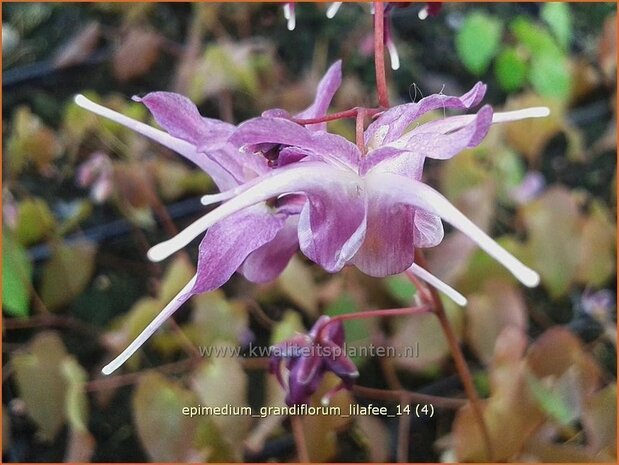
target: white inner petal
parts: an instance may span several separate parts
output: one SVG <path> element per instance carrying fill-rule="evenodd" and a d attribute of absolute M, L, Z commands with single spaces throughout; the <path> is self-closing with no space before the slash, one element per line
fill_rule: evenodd
<path fill-rule="evenodd" d="M 550 109 L 547 107 L 532 107 L 519 110 L 506 112 L 502 112 L 494 113 L 492 121 L 494 123 L 500 123 L 504 122 L 517 121 L 522 119 L 533 118 L 546 117 L 550 115 Z"/>
<path fill-rule="evenodd" d="M 175 311 L 179 309 L 181 305 L 187 301 L 190 296 L 186 294 L 193 288 L 198 276 L 194 276 L 171 301 L 149 324 L 124 351 L 102 369 L 103 374 L 108 375 L 112 373 L 127 361 L 150 337 Z"/>
<path fill-rule="evenodd" d="M 414 263 L 413 264 L 408 271 L 429 284 L 447 296 L 457 304 L 461 306 L 467 305 L 468 301 L 464 296 L 457 291 L 423 268 Z"/>

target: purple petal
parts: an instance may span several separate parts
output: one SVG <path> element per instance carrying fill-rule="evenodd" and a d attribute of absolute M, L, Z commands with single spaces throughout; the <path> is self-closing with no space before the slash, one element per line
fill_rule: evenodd
<path fill-rule="evenodd" d="M 492 123 L 493 109 L 487 105 L 482 107 L 474 118 L 465 120 L 457 116 L 427 123 L 414 129 L 389 145 L 401 148 L 407 148 L 412 151 L 418 156 L 444 160 L 452 157 L 466 148 L 474 147 L 480 143 L 486 135 Z M 462 121 L 468 121 L 464 126 Z"/>
<path fill-rule="evenodd" d="M 171 135 L 187 141 L 200 148 L 206 148 L 213 149 L 224 144 L 235 128 L 232 124 L 202 117 L 194 103 L 187 98 L 179 94 L 168 92 L 152 92 L 142 98 L 134 97 L 134 100 L 143 103 L 150 111 L 158 124 Z"/>
<path fill-rule="evenodd" d="M 354 173 L 349 179 L 345 179 L 346 171 L 342 170 L 335 170 L 342 174 L 337 181 L 329 181 L 326 177 L 322 182 L 304 190 L 308 200 L 301 213 L 299 220 L 299 241 L 302 252 L 313 261 L 319 264 L 328 272 L 337 272 L 354 256 L 363 241 L 365 232 L 366 208 L 366 195 L 360 179 Z"/>
<path fill-rule="evenodd" d="M 347 355 L 343 349 L 334 343 L 327 340 L 324 344 L 326 348 L 328 348 L 332 356 L 325 358 L 328 369 L 335 373 L 339 377 L 343 380 L 351 380 L 358 377 L 359 373 L 357 367 Z"/>
<path fill-rule="evenodd" d="M 190 243 L 195 238 L 214 225 L 235 213 L 253 205 L 272 199 L 277 199 L 286 193 L 286 199 L 299 197 L 291 194 L 298 194 L 302 195 L 306 192 L 328 189 L 330 185 L 342 184 L 348 186 L 352 183 L 358 186 L 360 178 L 355 174 L 348 170 L 333 169 L 331 165 L 312 162 L 303 162 L 276 170 L 272 170 L 267 174 L 233 190 L 234 196 L 229 197 L 230 191 L 216 196 L 230 199 L 194 222 L 174 237 L 156 245 L 148 251 L 148 258 L 153 261 L 161 261 Z"/>
<path fill-rule="evenodd" d="M 239 271 L 244 275 L 247 280 L 256 283 L 268 282 L 274 280 L 284 269 L 292 257 L 299 248 L 298 240 L 297 225 L 298 218 L 293 217 L 288 219 L 283 227 L 279 230 L 274 239 L 266 243 L 248 255 Z"/>
<path fill-rule="evenodd" d="M 404 204 L 391 202 L 389 197 L 381 195 L 371 195 L 368 204 L 367 224 L 365 238 L 362 245 L 353 258 L 351 262 L 366 274 L 376 277 L 382 277 L 403 272 L 410 267 L 414 260 L 414 218 L 415 212 L 414 208 Z"/>
<path fill-rule="evenodd" d="M 285 221 L 285 215 L 272 214 L 268 206 L 262 205 L 256 205 L 234 214 L 211 227 L 206 234 L 200 245 L 199 251 L 197 279 L 192 292 L 196 294 L 210 291 L 223 285 L 240 266 L 251 253 L 272 240 L 283 226 Z"/>
<path fill-rule="evenodd" d="M 396 174 L 418 180 L 421 180 L 425 158 L 414 152 L 404 149 L 392 147 L 384 146 L 367 154 L 362 160 L 359 174 L 364 175 L 371 171 L 374 172 L 380 172 Z"/>
<path fill-rule="evenodd" d="M 309 155 L 314 159 L 352 168 L 356 167 L 360 158 L 359 149 L 352 143 L 340 136 L 323 132 L 314 132 L 292 121 L 282 118 L 268 118 L 260 117 L 243 122 L 228 140 L 236 146 L 251 146 L 265 143 L 296 147 Z"/>
<path fill-rule="evenodd" d="M 539 275 L 534 271 L 526 266 L 503 248 L 473 223 L 450 203 L 446 198 L 430 187 L 420 182 L 396 175 L 390 174 L 377 174 L 366 177 L 367 188 L 375 195 L 382 195 L 389 196 L 392 202 L 404 203 L 417 207 L 442 218 L 464 233 L 484 250 L 504 266 L 518 279 L 524 284 L 530 287 L 536 286 L 539 282 Z"/>
<path fill-rule="evenodd" d="M 296 115 L 297 119 L 309 119 L 321 117 L 325 115 L 334 96 L 341 84 L 342 77 L 341 66 L 341 60 L 338 60 L 329 68 L 321 80 L 317 88 L 316 96 L 314 102 L 308 108 Z M 306 128 L 316 131 L 317 130 L 326 131 L 327 126 L 326 123 L 306 125 Z"/>
<path fill-rule="evenodd" d="M 204 153 L 207 160 L 202 160 L 200 166 L 204 168 L 211 176 L 220 189 L 227 189 L 268 170 L 265 160 L 260 157 L 239 153 L 238 149 L 227 143 L 236 126 L 218 120 L 202 117 L 199 113 L 197 107 L 187 98 L 179 94 L 168 92 L 152 92 L 141 98 L 134 98 L 134 100 L 142 102 L 149 110 L 159 125 L 171 135 L 188 142 L 195 146 L 197 152 Z"/>
<path fill-rule="evenodd" d="M 449 96 L 438 94 L 434 94 L 418 101 L 420 102 L 401 105 L 391 108 L 385 112 L 369 125 L 365 133 L 365 145 L 374 148 L 392 142 L 400 137 L 411 123 L 425 113 L 437 109 L 467 109 L 476 106 L 484 97 L 486 90 L 486 85 L 479 81 L 470 91 L 460 97 Z"/>

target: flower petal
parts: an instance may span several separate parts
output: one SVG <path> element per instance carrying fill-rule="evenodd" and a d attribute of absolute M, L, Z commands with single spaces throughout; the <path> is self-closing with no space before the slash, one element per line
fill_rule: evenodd
<path fill-rule="evenodd" d="M 351 184 L 358 185 L 359 177 L 354 173 L 348 170 L 336 170 L 323 163 L 304 162 L 297 165 L 274 170 L 260 178 L 250 181 L 250 187 L 242 191 L 235 197 L 211 211 L 193 223 L 174 237 L 151 248 L 148 253 L 149 259 L 153 261 L 161 261 L 188 244 L 196 237 L 215 224 L 236 212 L 269 199 L 278 197 L 284 194 L 295 193 L 304 193 L 308 190 L 319 189 L 325 190 L 340 183 L 350 186 Z"/>
<path fill-rule="evenodd" d="M 356 168 L 360 158 L 360 153 L 357 147 L 343 137 L 333 134 L 312 131 L 290 120 L 283 118 L 269 118 L 259 117 L 247 121 L 241 124 L 228 140 L 237 146 L 251 146 L 259 144 L 279 144 L 287 146 L 298 147 L 314 159 L 352 168 Z"/>
<path fill-rule="evenodd" d="M 199 247 L 197 280 L 192 292 L 196 294 L 210 291 L 218 288 L 225 283 L 242 264 L 250 254 L 275 238 L 285 223 L 286 216 L 273 213 L 270 208 L 263 204 L 250 207 L 234 214 L 214 225 L 208 230 Z"/>
<path fill-rule="evenodd" d="M 370 124 L 365 132 L 365 144 L 370 148 L 376 148 L 382 145 L 390 143 L 394 141 L 400 137 L 411 123 L 425 113 L 437 109 L 467 109 L 475 106 L 480 103 L 484 96 L 486 91 L 486 85 L 479 81 L 470 91 L 460 97 L 449 96 L 440 94 L 434 94 L 424 98 L 418 102 L 409 104 L 399 105 L 388 110 L 378 117 L 374 122 Z"/>
<path fill-rule="evenodd" d="M 330 181 L 325 177 L 321 183 L 310 186 L 303 190 L 308 199 L 300 215 L 298 232 L 301 251 L 309 258 L 320 265 L 327 271 L 333 273 L 339 271 L 354 255 L 362 244 L 366 228 L 366 193 L 359 177 L 353 175 L 347 179 L 342 176 L 336 181 Z M 334 170 L 344 174 L 345 170 Z"/>
<path fill-rule="evenodd" d="M 256 156 L 254 161 L 248 159 L 246 155 L 238 154 L 237 150 L 230 146 L 216 151 L 219 153 L 226 152 L 219 156 L 231 160 L 237 159 L 240 167 L 235 169 L 224 168 L 219 161 L 211 159 L 212 155 L 199 152 L 196 146 L 185 140 L 173 136 L 165 132 L 95 103 L 91 101 L 82 95 L 77 95 L 74 100 L 80 106 L 101 116 L 105 117 L 145 136 L 180 154 L 195 164 L 211 176 L 220 189 L 227 189 L 237 186 L 243 177 L 254 176 L 256 171 L 261 172 L 268 170 L 265 161 Z M 254 168 L 260 164 L 265 165 L 261 168 Z"/>
<path fill-rule="evenodd" d="M 285 224 L 271 241 L 266 243 L 248 255 L 242 266 L 239 270 L 245 277 L 248 280 L 255 283 L 261 283 L 273 280 L 283 271 L 292 257 L 299 248 L 297 229 L 297 224 L 298 218 L 294 217 L 289 217 Z"/>
<path fill-rule="evenodd" d="M 298 119 L 308 119 L 321 117 L 325 115 L 334 96 L 341 84 L 342 77 L 341 66 L 341 60 L 338 60 L 329 68 L 321 80 L 317 88 L 315 100 L 309 107 L 295 116 Z M 319 123 L 305 126 L 311 130 L 317 130 L 326 131 L 327 126 L 326 123 Z"/>
<path fill-rule="evenodd" d="M 366 274 L 376 277 L 382 277 L 403 272 L 414 262 L 414 223 L 415 211 L 413 207 L 399 203 L 392 202 L 389 196 L 369 192 L 366 233 L 363 243 L 350 262 Z"/>
<path fill-rule="evenodd" d="M 534 271 L 526 266 L 503 248 L 473 223 L 451 204 L 446 198 L 430 187 L 418 181 L 391 174 L 375 174 L 366 176 L 366 182 L 369 190 L 376 192 L 382 192 L 390 196 L 392 201 L 412 205 L 439 216 L 464 233 L 509 270 L 516 278 L 529 287 L 533 287 L 539 284 L 539 275 Z"/>
<path fill-rule="evenodd" d="M 144 344 L 157 329 L 194 294 L 190 291 L 194 286 L 196 279 L 195 275 L 160 313 L 149 324 L 124 351 L 102 369 L 103 374 L 109 375 L 123 364 Z"/>
<path fill-rule="evenodd" d="M 133 100 L 144 104 L 152 114 L 158 124 L 166 131 L 173 136 L 187 141 L 198 147 L 208 146 L 210 148 L 215 148 L 224 144 L 233 131 L 235 127 L 231 124 L 216 120 L 202 117 L 194 103 L 182 95 L 170 92 L 152 92 L 141 98 L 135 96 Z"/>
<path fill-rule="evenodd" d="M 325 345 L 323 350 L 329 355 L 324 358 L 326 362 L 328 369 L 332 371 L 345 382 L 348 387 L 353 379 L 358 377 L 359 373 L 357 368 L 353 361 L 348 357 L 344 348 L 330 341 L 325 341 L 321 344 Z"/>
<path fill-rule="evenodd" d="M 416 156 L 438 159 L 448 159 L 459 153 L 466 148 L 474 147 L 480 143 L 486 135 L 492 123 L 493 109 L 486 104 L 466 125 L 461 125 L 459 117 L 447 118 L 422 125 L 414 129 L 389 145 L 398 148 L 405 148 L 414 152 Z"/>

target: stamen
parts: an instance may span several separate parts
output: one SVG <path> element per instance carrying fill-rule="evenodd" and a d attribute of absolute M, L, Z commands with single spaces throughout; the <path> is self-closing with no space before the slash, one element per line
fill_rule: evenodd
<path fill-rule="evenodd" d="M 464 296 L 454 289 L 420 266 L 415 263 L 407 270 L 429 284 L 438 290 L 443 293 L 457 304 L 461 306 L 466 306 L 468 302 Z"/>
<path fill-rule="evenodd" d="M 108 375 L 112 373 L 127 361 L 152 335 L 174 312 L 192 296 L 189 293 L 196 282 L 197 276 L 194 276 L 168 304 L 131 343 L 124 351 L 102 369 L 103 374 Z"/>
<path fill-rule="evenodd" d="M 333 2 L 329 7 L 326 13 L 326 15 L 328 19 L 332 19 L 337 13 L 343 2 Z"/>
<path fill-rule="evenodd" d="M 391 197 L 392 201 L 407 204 L 421 208 L 440 217 L 464 233 L 511 272 L 516 278 L 528 287 L 534 287 L 538 285 L 540 280 L 538 273 L 526 266 L 501 246 L 467 218 L 442 195 L 430 187 L 420 182 L 397 175 L 387 173 L 370 175 L 365 178 L 368 185 L 368 190 L 378 192 Z"/>

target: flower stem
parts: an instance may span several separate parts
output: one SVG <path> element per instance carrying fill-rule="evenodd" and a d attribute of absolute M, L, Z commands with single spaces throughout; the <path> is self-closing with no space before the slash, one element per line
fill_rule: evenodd
<path fill-rule="evenodd" d="M 455 366 L 463 385 L 466 394 L 471 404 L 472 410 L 480 429 L 485 445 L 489 462 L 493 460 L 493 451 L 491 439 L 482 411 L 479 397 L 474 385 L 473 378 L 467 364 L 454 331 L 448 319 L 441 300 L 436 289 L 432 286 L 428 285 L 432 297 L 433 305 L 433 311 L 438 319 L 451 351 Z M 426 269 L 429 267 L 421 250 L 417 249 L 415 253 L 415 262 Z"/>
<path fill-rule="evenodd" d="M 358 148 L 362 155 L 366 153 L 364 141 L 364 126 L 366 113 L 364 108 L 359 108 L 357 112 L 356 119 L 355 131 L 356 135 L 355 140 Z"/>
<path fill-rule="evenodd" d="M 373 318 L 391 316 L 398 316 L 427 313 L 430 312 L 433 308 L 424 305 L 424 306 L 411 307 L 391 309 L 373 310 L 336 315 L 329 320 L 321 329 L 319 334 L 316 336 L 319 340 L 321 335 L 329 325 L 337 321 L 342 321 L 356 319 Z"/>
<path fill-rule="evenodd" d="M 376 79 L 376 83 L 379 106 L 385 108 L 389 108 L 389 102 L 386 79 L 386 75 L 384 51 L 384 6 L 382 2 L 374 2 L 374 55 Z"/>
<path fill-rule="evenodd" d="M 305 119 L 294 118 L 291 120 L 298 124 L 303 125 L 307 125 L 320 123 L 349 118 L 356 118 L 360 109 L 359 107 L 355 107 L 348 110 L 343 111 L 325 115 L 321 117 Z M 383 109 L 379 108 L 363 108 L 366 116 L 373 116 L 383 111 Z"/>

